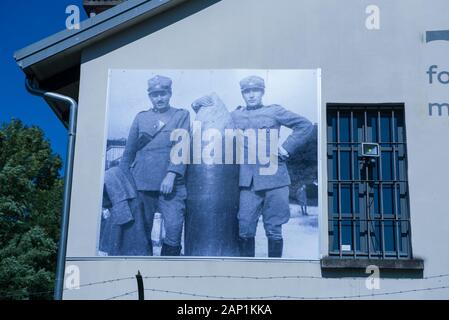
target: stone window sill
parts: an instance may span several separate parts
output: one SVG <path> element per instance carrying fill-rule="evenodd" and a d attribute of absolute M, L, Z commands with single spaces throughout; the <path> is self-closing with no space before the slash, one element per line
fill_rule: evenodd
<path fill-rule="evenodd" d="M 325 257 L 321 259 L 321 269 L 329 271 L 336 271 L 346 269 L 366 269 L 368 266 L 373 265 L 377 266 L 381 270 L 404 270 L 411 271 L 422 272 L 424 268 L 424 261 L 421 259 L 357 259 L 349 258 L 329 257 Z"/>

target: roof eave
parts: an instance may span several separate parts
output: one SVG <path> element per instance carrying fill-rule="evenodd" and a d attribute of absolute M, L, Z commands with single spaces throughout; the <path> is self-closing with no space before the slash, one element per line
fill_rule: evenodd
<path fill-rule="evenodd" d="M 28 78 L 34 79 L 36 83 L 41 89 L 67 95 L 78 101 L 80 76 L 81 54 L 83 49 L 131 26 L 180 4 L 187 0 L 129 0 L 82 22 L 78 30 L 64 30 L 17 51 L 14 55 L 16 62 Z M 61 102 L 46 101 L 66 128 L 69 120 L 67 109 Z"/>
<path fill-rule="evenodd" d="M 81 22 L 79 30 L 64 30 L 17 51 L 14 55 L 15 60 L 21 69 L 28 75 L 33 74 L 30 67 L 47 60 L 58 56 L 69 50 L 76 51 L 80 51 L 84 48 L 114 33 L 119 32 L 123 29 L 166 10 L 187 0 L 129 0 L 93 17 Z"/>

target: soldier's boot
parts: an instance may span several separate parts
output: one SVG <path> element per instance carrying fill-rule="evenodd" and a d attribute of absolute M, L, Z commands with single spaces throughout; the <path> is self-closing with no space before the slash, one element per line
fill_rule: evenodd
<path fill-rule="evenodd" d="M 171 246 L 164 243 L 163 243 L 161 251 L 161 256 L 180 256 L 181 251 L 182 247 L 180 246 Z"/>
<path fill-rule="evenodd" d="M 255 238 L 253 237 L 249 238 L 239 238 L 239 246 L 240 256 L 243 257 L 255 257 Z"/>
<path fill-rule="evenodd" d="M 283 245 L 283 239 L 268 239 L 268 257 L 278 258 L 282 257 Z"/>

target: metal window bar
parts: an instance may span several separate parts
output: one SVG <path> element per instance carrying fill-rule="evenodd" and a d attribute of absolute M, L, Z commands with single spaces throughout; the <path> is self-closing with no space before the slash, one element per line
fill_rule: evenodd
<path fill-rule="evenodd" d="M 354 255 L 355 259 L 357 257 L 357 253 L 356 226 L 355 220 L 356 216 L 355 211 L 355 193 L 354 182 L 352 181 L 350 185 L 351 185 L 350 191 L 351 193 L 351 206 L 352 220 L 351 224 L 352 232 L 352 243 Z M 350 179 L 354 180 L 355 178 L 354 158 L 353 155 L 353 146 L 351 143 L 350 158 L 351 163 L 350 174 Z M 353 137 L 354 133 L 353 126 L 353 112 L 351 109 L 350 116 L 350 142 L 353 142 Z"/>
<path fill-rule="evenodd" d="M 382 253 L 384 259 L 385 257 L 385 244 L 384 215 L 383 208 L 384 210 L 383 191 L 383 186 L 382 182 L 383 178 L 383 168 L 382 159 L 378 159 L 377 163 L 379 164 L 378 174 L 379 176 L 380 183 L 378 189 L 378 191 L 380 199 L 380 203 L 379 207 L 381 216 L 380 229 L 381 237 L 381 241 Z M 382 139 L 381 114 L 379 110 L 377 112 L 377 128 L 378 126 L 377 135 L 377 140 L 379 143 L 382 142 L 381 137 Z M 380 151 L 382 155 L 382 148 L 380 145 Z"/>
<path fill-rule="evenodd" d="M 339 183 L 337 184 L 338 196 L 338 220 L 339 250 L 340 257 L 344 256 L 343 255 L 342 250 L 342 234 L 341 213 L 341 184 Z M 341 150 L 337 149 L 337 176 L 339 180 L 341 180 L 340 159 L 340 151 Z M 337 111 L 337 141 L 339 144 L 340 140 L 340 111 Z"/>
<path fill-rule="evenodd" d="M 393 202 L 393 206 L 395 222 L 394 224 L 395 242 L 396 257 L 399 258 L 400 254 L 399 235 L 398 230 L 399 226 L 398 219 L 397 188 L 398 184 L 394 182 L 393 189 L 393 196 L 394 198 Z M 395 121 L 395 110 L 392 110 L 391 121 L 392 125 L 391 126 L 391 140 L 396 141 L 397 137 L 395 135 L 396 122 Z M 392 144 L 393 150 L 393 179 L 396 180 L 398 179 L 396 162 L 399 159 L 396 159 L 396 146 Z"/>
<path fill-rule="evenodd" d="M 365 251 L 358 249 L 359 250 L 342 251 L 342 256 L 350 256 L 354 257 L 355 253 L 361 257 L 365 256 L 374 257 L 379 257 L 383 258 L 387 257 L 402 258 L 406 258 L 410 257 L 410 254 L 406 252 L 397 251 L 385 251 L 385 253 L 373 251 L 368 252 L 367 250 Z M 397 220 L 398 223 L 402 223 L 408 229 L 410 226 L 410 222 L 407 218 Z M 355 219 L 355 224 L 361 225 L 362 221 L 368 223 L 376 220 L 371 219 Z M 340 255 L 340 250 L 330 249 L 330 255 Z M 352 217 L 348 216 L 341 219 L 342 223 L 352 221 Z M 333 223 L 336 219 L 330 218 L 328 220 L 329 224 Z M 397 221 L 393 218 L 390 219 L 386 218 L 385 221 L 390 221 L 394 222 Z"/>
<path fill-rule="evenodd" d="M 371 218 L 370 213 L 369 194 L 370 196 L 369 188 L 369 184 L 367 181 L 365 184 L 365 214 L 368 219 L 370 219 Z M 368 258 L 371 258 L 371 234 L 370 230 L 371 226 L 370 220 L 368 220 L 366 225 L 367 227 L 367 240 Z M 368 138 L 367 133 L 368 135 L 367 128 L 368 128 L 367 121 L 367 113 L 365 108 L 364 113 L 364 127 L 363 131 L 364 133 L 362 142 L 363 141 L 369 141 Z M 366 180 L 369 180 L 369 173 L 368 168 L 365 164 L 365 176 Z"/>

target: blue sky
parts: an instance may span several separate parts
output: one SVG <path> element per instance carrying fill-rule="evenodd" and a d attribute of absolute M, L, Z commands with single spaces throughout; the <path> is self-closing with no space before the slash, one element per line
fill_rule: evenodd
<path fill-rule="evenodd" d="M 0 95 L 2 99 L 0 106 L 0 123 L 8 122 L 13 118 L 19 119 L 28 125 L 36 125 L 43 129 L 52 146 L 53 150 L 65 160 L 67 140 L 67 131 L 60 122 L 42 98 L 36 97 L 29 94 L 24 87 L 25 76 L 16 63 L 13 57 L 15 51 L 64 29 L 67 16 L 66 7 L 70 5 L 76 5 L 80 8 L 82 21 L 87 18 L 82 8 L 82 0 L 28 0 L 24 1 L 10 0 L 0 0 L 0 29 L 2 44 L 0 50 Z"/>

